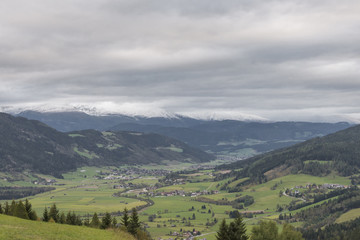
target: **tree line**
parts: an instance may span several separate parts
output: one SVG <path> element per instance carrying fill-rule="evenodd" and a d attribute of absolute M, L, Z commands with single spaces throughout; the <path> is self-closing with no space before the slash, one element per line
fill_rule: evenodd
<path fill-rule="evenodd" d="M 138 239 L 145 240 L 152 239 L 148 232 L 141 228 L 141 222 L 140 224 L 138 213 L 136 208 L 133 208 L 130 213 L 127 208 L 124 209 L 119 224 L 116 218 L 107 211 L 100 219 L 96 211 L 92 216 L 88 215 L 84 217 L 77 215 L 74 211 L 70 211 L 66 214 L 58 209 L 54 202 L 49 209 L 45 207 L 42 215 L 40 218 L 33 209 L 31 204 L 26 198 L 25 202 L 21 201 L 12 201 L 11 204 L 5 202 L 3 207 L 0 203 L 0 214 L 4 214 L 29 220 L 40 221 L 63 224 L 92 227 L 92 228 L 107 229 L 111 228 L 115 229 L 118 228 L 131 234 Z"/>
<path fill-rule="evenodd" d="M 327 226 L 324 228 L 320 228 L 315 230 L 311 229 L 303 232 L 303 236 L 304 236 L 306 240 L 310 240 L 314 239 L 321 240 L 338 240 L 336 239 L 349 240 L 358 239 L 360 235 L 360 217 L 353 220 L 338 224 L 331 224 Z"/>
<path fill-rule="evenodd" d="M 35 195 L 41 193 L 54 190 L 56 189 L 53 187 L 0 187 L 0 199 L 5 200 L 17 199 Z"/>
<path fill-rule="evenodd" d="M 1 202 L 0 205 L 0 214 L 4 214 L 7 215 L 21 218 L 31 220 L 38 220 L 38 217 L 36 213 L 32 208 L 32 206 L 30 202 L 26 198 L 25 202 L 21 201 L 16 202 L 13 200 L 10 205 L 8 202 L 5 202 L 4 206 L 1 205 Z"/>
<path fill-rule="evenodd" d="M 251 235 L 249 237 L 246 233 L 246 227 L 241 216 L 232 221 L 229 225 L 226 222 L 224 218 L 220 225 L 219 230 L 216 235 L 216 240 L 278 240 L 304 240 L 300 231 L 296 231 L 294 227 L 288 224 L 284 224 L 282 232 L 279 235 L 279 230 L 274 221 L 260 221 L 259 225 L 253 227 L 251 231 Z"/>

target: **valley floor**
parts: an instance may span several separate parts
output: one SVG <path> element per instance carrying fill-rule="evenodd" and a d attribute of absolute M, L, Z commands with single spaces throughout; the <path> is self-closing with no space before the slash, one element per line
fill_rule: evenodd
<path fill-rule="evenodd" d="M 280 214 L 295 214 L 298 210 L 291 211 L 278 209 L 293 203 L 301 203 L 305 201 L 302 197 L 290 196 L 296 191 L 305 193 L 307 190 L 305 186 L 310 184 L 320 186 L 327 184 L 350 185 L 350 179 L 333 175 L 325 177 L 316 177 L 302 174 L 285 176 L 257 185 L 248 185 L 237 192 L 229 193 L 227 189 L 235 187 L 248 179 L 240 179 L 226 178 L 215 182 L 215 175 L 222 174 L 209 169 L 176 174 L 165 179 L 161 172 L 150 175 L 151 170 L 127 170 L 110 167 L 102 168 L 86 167 L 63 175 L 65 179 L 55 179 L 50 176 L 38 175 L 38 179 L 54 179 L 52 185 L 56 190 L 28 197 L 37 213 L 40 217 L 45 207 L 50 207 L 54 202 L 61 211 L 74 211 L 85 218 L 95 212 L 99 213 L 110 212 L 120 220 L 120 213 L 125 208 L 140 207 L 140 219 L 154 239 L 168 239 L 189 234 L 202 236 L 208 240 L 214 240 L 216 232 L 222 219 L 230 220 L 230 212 L 237 210 L 241 213 L 247 214 L 244 220 L 247 226 L 248 232 L 262 219 L 278 220 Z M 12 239 L 5 237 L 23 235 L 27 237 L 14 239 L 30 239 L 36 231 L 42 239 L 52 239 L 74 239 L 80 235 L 79 239 L 87 239 L 86 236 L 100 236 L 92 239 L 104 239 L 103 236 L 116 236 L 117 233 L 106 231 L 44 223 L 36 223 L 37 231 L 33 222 L 16 219 L 0 215 L 1 239 Z M 255 199 L 252 203 L 242 209 L 235 208 L 234 201 L 244 196 Z M 358 215 L 358 211 L 354 209 L 354 212 L 341 216 L 338 221 L 344 221 Z M 28 181 L 20 182 L 7 183 L 9 185 L 29 185 Z M 47 230 L 62 238 L 53 238 Z M 293 226 L 302 226 L 302 222 L 295 222 Z M 84 229 L 77 236 L 76 229 Z M 282 194 L 286 189 L 291 192 L 286 195 Z"/>

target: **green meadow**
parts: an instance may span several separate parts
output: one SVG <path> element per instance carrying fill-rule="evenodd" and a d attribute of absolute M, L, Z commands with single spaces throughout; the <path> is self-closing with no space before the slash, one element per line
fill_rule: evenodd
<path fill-rule="evenodd" d="M 73 226 L 62 224 L 58 224 L 39 221 L 35 221 L 25 220 L 18 218 L 4 215 L 0 214 L 0 239 L 13 240 L 50 240 L 79 240 L 77 239 L 85 240 L 101 240 L 105 239 L 122 240 L 134 240 L 136 239 L 129 234 L 118 230 L 103 230 L 86 227 Z"/>
<path fill-rule="evenodd" d="M 356 208 L 358 209 L 353 209 L 341 215 L 336 221 L 336 223 L 342 223 L 348 221 L 353 220 L 359 217 L 360 217 L 360 208 Z"/>
<path fill-rule="evenodd" d="M 104 188 L 94 185 L 90 186 L 86 186 L 74 188 L 65 188 L 41 194 L 34 197 L 29 197 L 34 209 L 39 213 L 43 211 L 45 206 L 50 207 L 54 202 L 61 211 L 75 211 L 75 213 L 84 215 L 84 214 L 97 212 L 98 213 L 122 211 L 125 207 L 129 209 L 138 206 L 147 204 L 145 202 L 130 198 L 114 197 L 111 195 L 117 191 Z"/>

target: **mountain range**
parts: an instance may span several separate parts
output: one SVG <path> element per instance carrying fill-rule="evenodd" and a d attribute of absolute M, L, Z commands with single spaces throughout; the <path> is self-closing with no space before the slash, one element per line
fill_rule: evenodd
<path fill-rule="evenodd" d="M 169 117 L 149 117 L 118 115 L 95 116 L 80 112 L 44 112 L 26 111 L 18 114 L 20 116 L 36 120 L 43 122 L 59 131 L 65 132 L 88 129 L 117 131 L 133 131 L 147 133 L 156 133 L 180 140 L 192 146 L 217 155 L 231 157 L 236 157 L 234 159 L 245 158 L 273 150 L 293 145 L 315 137 L 324 136 L 331 133 L 350 127 L 350 123 L 322 123 L 300 122 L 252 122 L 229 120 L 216 121 L 214 120 L 202 120 L 176 115 Z"/>
<path fill-rule="evenodd" d="M 0 113 L 0 157 L 1 171 L 8 172 L 28 170 L 58 176 L 63 173 L 85 165 L 93 165 L 100 166 L 107 165 L 118 166 L 126 164 L 132 165 L 137 164 L 162 164 L 170 161 L 185 162 L 206 162 L 214 159 L 214 156 L 197 149 L 190 147 L 186 144 L 178 140 L 152 133 L 147 134 L 130 132 L 102 132 L 94 130 L 86 130 L 64 133 L 56 130 L 39 121 L 31 120 L 21 117 L 15 117 L 4 113 Z"/>

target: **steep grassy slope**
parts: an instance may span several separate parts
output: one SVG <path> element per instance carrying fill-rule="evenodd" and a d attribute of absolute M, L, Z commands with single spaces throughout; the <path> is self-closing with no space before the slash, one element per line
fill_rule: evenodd
<path fill-rule="evenodd" d="M 117 166 L 127 164 L 135 164 L 162 163 L 167 161 L 188 162 L 205 162 L 214 159 L 214 156 L 193 148 L 177 140 L 155 134 L 147 134 L 128 132 L 120 132 L 116 133 L 108 132 L 100 132 L 93 130 L 84 130 L 79 132 L 65 133 L 59 132 L 51 128 L 40 122 L 26 119 L 21 117 L 16 117 L 6 114 L 0 113 L 0 158 L 1 170 L 5 172 L 18 172 L 28 169 L 41 173 L 55 175 L 59 176 L 61 173 L 69 171 L 81 166 L 90 165 L 112 165 Z"/>
<path fill-rule="evenodd" d="M 18 218 L 4 215 L 0 213 L 0 239 L 32 240 L 36 239 L 37 240 L 76 240 L 80 239 L 85 240 L 101 240 L 105 239 L 124 240 L 136 240 L 132 236 L 124 232 L 111 230 L 102 230 L 86 227 L 72 226 L 68 225 L 25 220 Z"/>
<path fill-rule="evenodd" d="M 294 146 L 264 154 L 228 165 L 221 166 L 221 168 L 230 169 L 243 168 L 242 174 L 250 177 L 259 179 L 264 178 L 264 175 L 276 175 L 276 172 L 294 173 L 303 172 L 315 175 L 325 175 L 332 171 L 337 171 L 340 175 L 347 176 L 357 173 L 360 167 L 360 126 L 354 126 L 336 133 L 328 135 L 324 137 L 312 139 Z"/>

